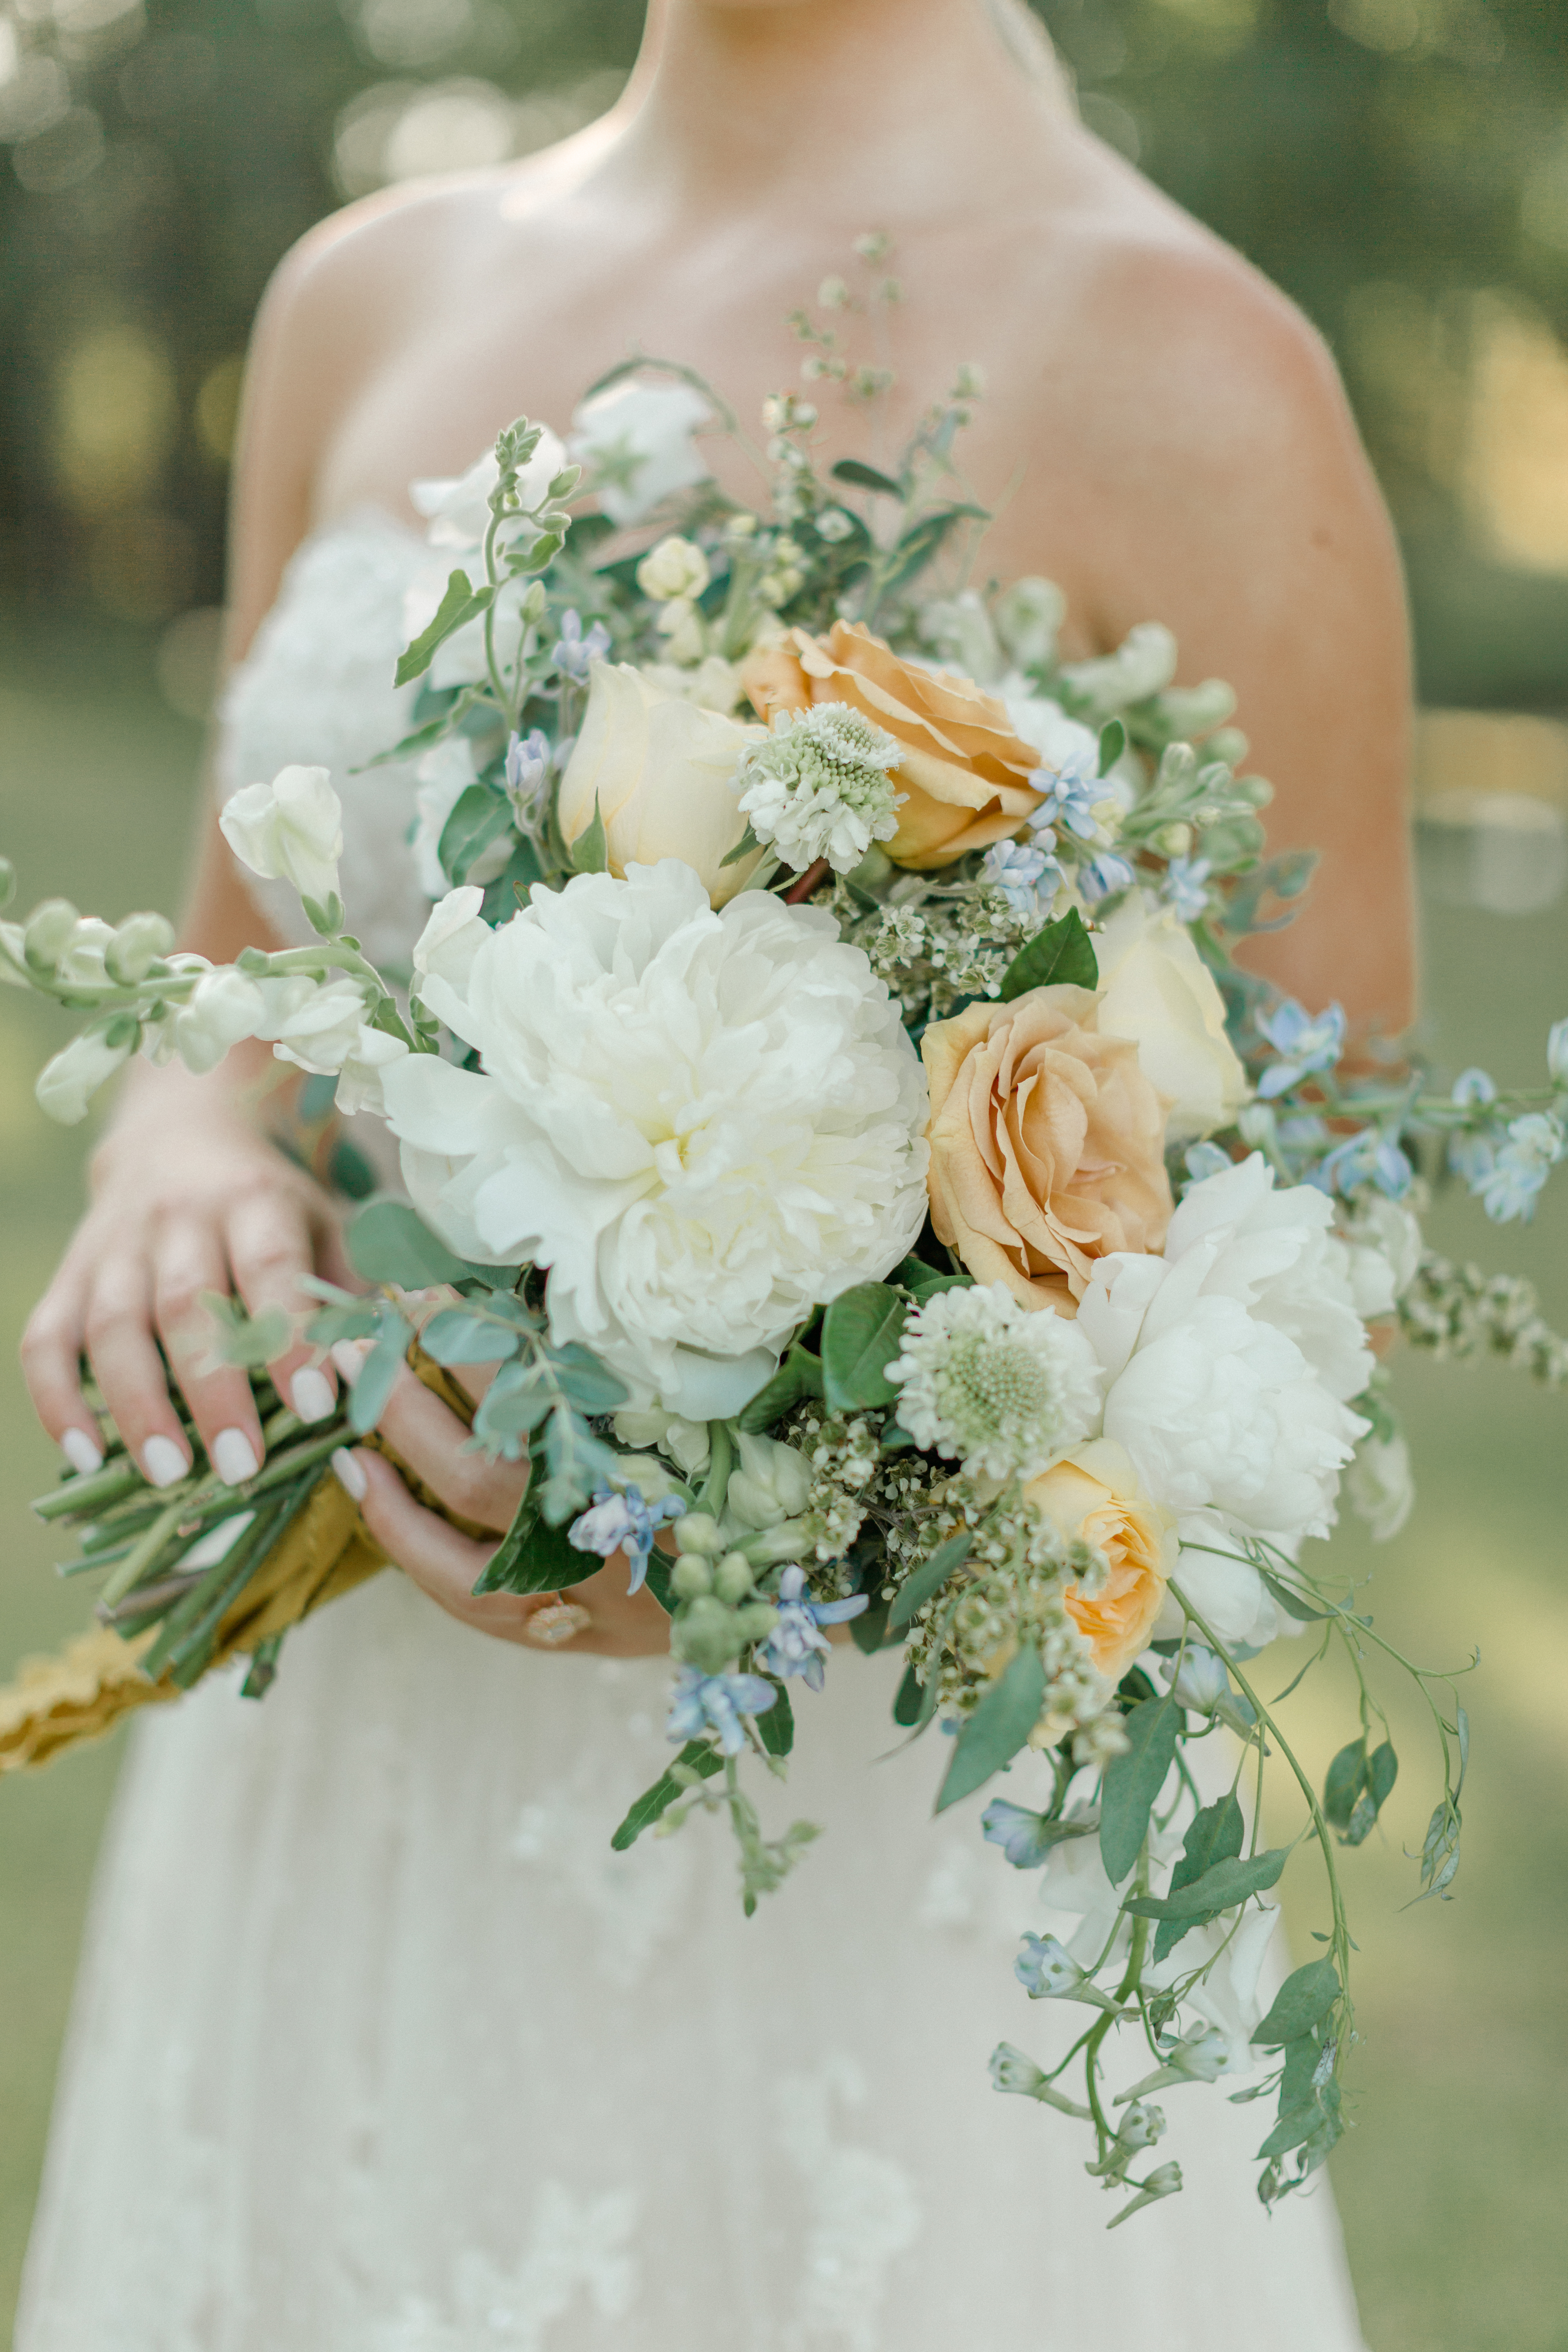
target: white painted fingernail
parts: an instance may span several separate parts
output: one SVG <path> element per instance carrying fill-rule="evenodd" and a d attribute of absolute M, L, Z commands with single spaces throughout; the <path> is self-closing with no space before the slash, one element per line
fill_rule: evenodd
<path fill-rule="evenodd" d="M 142 1450 L 142 1464 L 146 1477 L 154 1487 L 163 1488 L 177 1483 L 188 1475 L 190 1463 L 184 1450 L 174 1441 L 163 1434 L 155 1434 L 146 1441 Z"/>
<path fill-rule="evenodd" d="M 340 1448 L 330 1456 L 331 1469 L 344 1489 L 355 1503 L 363 1502 L 368 1491 L 368 1483 L 364 1471 L 353 1454 L 347 1449 Z"/>
<path fill-rule="evenodd" d="M 238 1428 L 229 1428 L 219 1433 L 210 1444 L 209 1456 L 212 1465 L 225 1485 L 236 1486 L 255 1476 L 260 1466 L 254 1447 L 246 1433 Z"/>
<path fill-rule="evenodd" d="M 351 1340 L 344 1340 L 334 1344 L 329 1351 L 332 1360 L 344 1382 L 352 1388 L 358 1377 L 368 1350 L 365 1343 Z"/>
<path fill-rule="evenodd" d="M 65 1432 L 60 1441 L 60 1446 L 71 1468 L 80 1475 L 91 1475 L 102 1466 L 103 1456 L 100 1447 L 85 1431 L 73 1427 Z"/>
<path fill-rule="evenodd" d="M 304 1423 L 314 1423 L 330 1417 L 335 1407 L 334 1392 L 322 1372 L 314 1367 L 307 1366 L 298 1371 L 292 1381 L 290 1393 L 293 1412 Z"/>

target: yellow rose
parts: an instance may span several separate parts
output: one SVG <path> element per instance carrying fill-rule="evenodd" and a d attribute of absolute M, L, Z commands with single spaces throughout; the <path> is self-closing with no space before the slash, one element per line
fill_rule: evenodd
<path fill-rule="evenodd" d="M 652 684 L 631 666 L 595 663 L 583 728 L 561 783 L 557 811 L 563 835 L 569 847 L 590 827 L 596 803 L 605 831 L 610 872 L 623 877 L 629 863 L 653 864 L 665 857 L 679 858 L 697 872 L 716 908 L 734 895 L 755 868 L 762 851 L 727 866 L 722 862 L 745 832 L 732 780 L 741 752 L 765 730 L 740 723 Z"/>
<path fill-rule="evenodd" d="M 844 702 L 896 738 L 903 756 L 893 779 L 902 798 L 897 834 L 884 845 L 890 859 L 915 870 L 937 867 L 1016 832 L 1044 797 L 1027 781 L 1039 765 L 1038 753 L 1016 733 L 1005 705 L 966 679 L 932 672 L 902 659 L 862 625 L 839 621 L 824 641 L 796 628 L 784 644 L 757 651 L 742 667 L 742 684 L 763 718 L 823 702 Z"/>
<path fill-rule="evenodd" d="M 1098 1034 L 1096 996 L 1087 990 L 1061 984 L 1031 991 L 1008 1004 L 976 1003 L 947 1021 L 930 1024 L 921 1042 L 931 1102 L 930 1187 L 933 1228 L 980 1283 L 1000 1281 L 1026 1306 L 1073 1315 L 1099 1257 L 1116 1252 L 1160 1250 L 1173 1207 L 1163 1161 L 1164 1118 L 1163 1100 L 1141 1069 L 1135 1045 Z"/>
<path fill-rule="evenodd" d="M 1172 1139 L 1188 1140 L 1230 1124 L 1249 1095 L 1245 1071 L 1226 1035 L 1223 1000 L 1188 931 L 1170 909 L 1152 907 L 1142 892 L 1133 891 L 1109 919 L 1095 941 L 1100 983 L 1098 1027 L 1101 1034 L 1129 1040 L 1136 1045 L 1141 1070 L 1168 1099 L 1167 1131 Z"/>
<path fill-rule="evenodd" d="M 1149 1500 L 1124 1450 L 1112 1441 L 1102 1439 L 1081 1445 L 1073 1456 L 1026 1484 L 1025 1496 L 1068 1538 L 1079 1538 L 1101 1550 L 1110 1566 L 1105 1588 L 1092 1600 L 1071 1586 L 1066 1597 L 1067 1610 L 1089 1642 L 1097 1670 L 1113 1684 L 1120 1680 L 1148 1643 L 1177 1554 L 1174 1513 Z"/>

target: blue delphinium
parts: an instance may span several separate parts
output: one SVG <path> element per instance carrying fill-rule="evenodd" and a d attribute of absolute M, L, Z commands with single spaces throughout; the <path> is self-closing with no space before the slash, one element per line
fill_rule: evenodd
<path fill-rule="evenodd" d="M 1212 869 L 1210 860 L 1189 856 L 1171 858 L 1160 896 L 1183 923 L 1192 923 L 1203 918 L 1208 903 L 1208 883 Z"/>
<path fill-rule="evenodd" d="M 1114 896 L 1131 887 L 1134 879 L 1133 868 L 1127 860 L 1107 850 L 1086 863 L 1079 870 L 1079 882 L 1085 901 L 1091 906 L 1109 897 Z"/>
<path fill-rule="evenodd" d="M 1001 1845 L 1009 1863 L 1020 1870 L 1042 1865 L 1056 1841 L 1054 1827 L 1042 1813 L 997 1798 L 987 1804 L 982 1815 L 982 1831 L 986 1841 Z"/>
<path fill-rule="evenodd" d="M 1061 866 L 1053 854 L 1056 835 L 1047 827 L 1037 835 L 1032 845 L 1010 840 L 995 844 L 987 851 L 982 869 L 984 879 L 1002 889 L 1016 911 L 1028 919 L 1039 916 L 1043 902 L 1053 898 L 1062 877 Z"/>
<path fill-rule="evenodd" d="M 649 1503 L 635 1486 L 619 1492 L 604 1486 L 595 1491 L 592 1507 L 576 1519 L 569 1528 L 568 1540 L 575 1549 L 607 1559 L 624 1549 L 631 1570 L 628 1592 L 635 1593 L 644 1583 L 658 1527 L 682 1516 L 687 1506 L 672 1496 Z"/>
<path fill-rule="evenodd" d="M 679 1668 L 666 1728 L 672 1743 L 702 1738 L 711 1731 L 717 1734 L 719 1747 L 727 1757 L 738 1754 L 747 1744 L 742 1717 L 761 1715 L 774 1704 L 777 1695 L 774 1685 L 756 1675 L 729 1673 L 706 1675 L 692 1665 Z"/>
<path fill-rule="evenodd" d="M 552 649 L 551 661 L 563 675 L 580 684 L 586 682 L 592 662 L 603 658 L 611 647 L 611 636 L 603 623 L 595 621 L 584 635 L 580 615 L 574 610 L 568 610 L 562 617 L 560 637 Z"/>
<path fill-rule="evenodd" d="M 525 831 L 531 831 L 539 824 L 552 768 L 552 748 L 543 731 L 535 727 L 525 738 L 514 731 L 509 739 L 504 763 L 505 784 L 518 824 Z"/>
<path fill-rule="evenodd" d="M 1344 1141 L 1329 1152 L 1309 1179 L 1319 1190 L 1349 1197 L 1370 1183 L 1390 1199 L 1399 1200 L 1408 1192 L 1415 1175 L 1411 1162 L 1398 1144 L 1371 1127 Z"/>
<path fill-rule="evenodd" d="M 1059 769 L 1041 767 L 1028 780 L 1045 797 L 1030 817 L 1030 825 L 1037 833 L 1046 828 L 1061 826 L 1084 841 L 1094 840 L 1100 828 L 1093 808 L 1106 794 L 1100 774 L 1098 745 L 1087 745 L 1068 757 Z"/>
<path fill-rule="evenodd" d="M 822 1689 L 825 1660 L 830 1653 L 830 1645 L 819 1628 L 846 1622 L 865 1612 L 869 1599 L 864 1592 L 834 1601 L 817 1601 L 809 1598 L 805 1573 L 797 1565 L 790 1565 L 782 1571 L 777 1595 L 777 1621 L 760 1654 L 763 1664 L 782 1678 L 800 1676 L 814 1692 Z"/>
<path fill-rule="evenodd" d="M 1489 1216 L 1498 1223 L 1530 1218 L 1551 1168 L 1562 1160 L 1568 1146 L 1562 1126 L 1548 1113 L 1528 1113 L 1510 1121 L 1490 1166 L 1473 1185 Z"/>
<path fill-rule="evenodd" d="M 1282 1058 L 1265 1072 L 1258 1083 L 1258 1094 L 1265 1099 L 1279 1095 L 1307 1076 L 1333 1067 L 1340 1058 L 1345 1037 L 1345 1015 L 1338 1003 L 1314 1017 L 1296 1000 L 1286 1000 L 1268 1013 L 1256 1015 L 1256 1026 Z"/>

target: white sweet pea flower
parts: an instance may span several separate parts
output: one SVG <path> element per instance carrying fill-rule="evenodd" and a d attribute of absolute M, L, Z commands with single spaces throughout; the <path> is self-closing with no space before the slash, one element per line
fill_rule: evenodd
<path fill-rule="evenodd" d="M 483 1057 L 479 1073 L 413 1054 L 384 1074 L 389 1122 L 404 1142 L 404 1175 L 420 1212 L 466 1259 L 505 1264 L 527 1257 L 548 1268 L 552 1335 L 585 1343 L 629 1383 L 632 1404 L 658 1403 L 693 1423 L 735 1413 L 769 1375 L 786 1337 L 817 1303 L 888 1272 L 910 1247 L 925 1217 L 925 1087 L 898 1012 L 859 950 L 842 944 L 830 917 L 749 892 L 715 914 L 694 871 L 670 858 L 626 877 L 578 876 L 559 892 L 535 888 L 530 908 L 479 941 L 465 980 L 426 979 L 424 1001 Z M 458 909 L 447 944 L 464 938 Z"/>
<path fill-rule="evenodd" d="M 1250 2048 L 1251 2039 L 1266 2014 L 1273 1993 L 1264 1978 L 1265 1965 L 1279 1916 L 1277 1906 L 1254 1902 L 1189 1931 L 1163 1962 L 1146 1965 L 1143 1982 L 1153 1990 L 1165 1989 L 1211 1959 L 1210 1971 L 1186 1992 L 1182 2004 L 1183 2031 L 1190 2032 L 1194 2015 L 1225 2039 L 1225 2052 L 1216 2074 L 1234 2074 L 1257 2072 L 1258 2063 Z"/>
<path fill-rule="evenodd" d="M 1099 1032 L 1135 1043 L 1142 1073 L 1170 1101 L 1166 1132 L 1173 1141 L 1194 1139 L 1232 1123 L 1249 1092 L 1244 1068 L 1226 1035 L 1223 1000 L 1188 931 L 1170 908 L 1154 907 L 1142 891 L 1132 891 L 1106 922 L 1094 942 L 1101 992 L 1098 1013 Z"/>
<path fill-rule="evenodd" d="M 712 418 L 709 404 L 689 385 L 626 378 L 586 399 L 574 413 L 571 454 L 592 470 L 592 485 L 602 509 L 618 528 L 641 522 L 669 494 L 709 478 L 710 468 L 691 436 Z"/>
<path fill-rule="evenodd" d="M 220 812 L 219 825 L 231 848 L 245 866 L 263 878 L 288 880 L 300 895 L 322 903 L 338 891 L 338 862 L 343 851 L 342 810 L 325 767 L 289 766 L 269 783 L 255 783 L 230 796 Z"/>
<path fill-rule="evenodd" d="M 491 520 L 489 500 L 500 477 L 493 446 L 486 450 L 460 477 L 416 480 L 409 486 L 409 498 L 416 511 L 429 520 L 428 542 L 434 547 L 458 551 L 480 549 Z M 518 476 L 518 488 L 523 507 L 537 508 L 545 501 L 552 478 L 567 464 L 563 444 L 546 427 L 532 457 Z"/>
<path fill-rule="evenodd" d="M 366 1003 L 363 991 L 356 982 L 344 978 L 318 982 L 306 977 L 303 991 L 296 979 L 261 982 L 261 992 L 268 1001 L 266 1015 L 255 1034 L 273 1045 L 276 1056 L 318 1075 L 337 1075 L 355 1053 L 365 1024 Z"/>
<path fill-rule="evenodd" d="M 58 1125 L 78 1125 L 85 1116 L 93 1094 L 128 1060 L 135 1046 L 135 1033 L 133 1027 L 128 1040 L 111 1046 L 101 1031 L 88 1031 L 79 1035 L 47 1062 L 37 1079 L 34 1094 L 40 1108 Z"/>
<path fill-rule="evenodd" d="M 202 1075 L 216 1066 L 235 1045 L 256 1034 L 266 1015 L 266 1001 L 257 982 L 233 966 L 222 966 L 207 971 L 168 1025 L 170 1047 L 194 1074 Z"/>

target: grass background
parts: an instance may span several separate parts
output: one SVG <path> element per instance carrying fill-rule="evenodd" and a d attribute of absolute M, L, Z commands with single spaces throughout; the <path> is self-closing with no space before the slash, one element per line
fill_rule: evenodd
<path fill-rule="evenodd" d="M 1347 1533 L 1342 1557 L 1365 1575 L 1379 1628 L 1427 1664 L 1459 1664 L 1479 1644 L 1483 1662 L 1464 1692 L 1475 1727 L 1465 1857 L 1453 1903 L 1402 1911 L 1416 1883 L 1402 1848 L 1417 1848 L 1435 1795 L 1417 1713 L 1399 1695 L 1394 1718 L 1404 1769 L 1381 1836 L 1344 1863 L 1362 1957 L 1359 2124 L 1335 2158 L 1334 2175 L 1372 2352 L 1568 2352 L 1568 2243 L 1559 2189 L 1568 2147 L 1568 2021 L 1562 1995 L 1568 1914 L 1568 1594 L 1563 1526 L 1568 1493 L 1568 1397 L 1549 1397 L 1507 1369 L 1436 1366 L 1404 1357 L 1397 1387 L 1415 1456 L 1421 1500 L 1403 1536 L 1377 1550 Z M 31 635 L 8 624 L 0 637 L 0 846 L 17 864 L 25 903 L 58 892 L 110 918 L 143 905 L 173 908 L 181 892 L 201 741 L 157 697 L 146 637 L 132 631 Z M 0 2318 L 13 2308 L 95 1850 L 115 1778 L 118 1739 L 0 1789 Z M 1449 1070 L 1483 1060 L 1501 1080 L 1536 1081 L 1546 1024 L 1568 1011 L 1568 929 L 1560 912 L 1510 919 L 1428 904 L 1426 919 L 1428 1047 Z M 31 1100 L 35 1070 L 66 1033 L 61 1016 L 10 990 L 0 997 L 0 1328 L 16 1333 L 77 1213 L 88 1132 L 52 1129 Z M 49 1573 L 58 1546 L 25 1507 L 56 1475 L 53 1451 L 31 1420 L 9 1345 L 0 1364 L 0 1674 L 21 1654 L 54 1644 L 79 1622 L 84 1596 Z M 1531 1276 L 1557 1328 L 1568 1324 L 1568 1183 L 1560 1180 L 1533 1226 L 1492 1229 L 1466 1199 L 1441 1201 L 1428 1228 L 1437 1247 Z M 1355 1727 L 1347 1692 L 1331 1688 L 1292 1702 L 1290 1719 L 1316 1771 Z M 1310 1860 L 1294 1870 L 1288 1905 L 1301 1948 L 1324 1909 Z M 1263 1685 L 1286 1683 L 1300 1657 Z"/>

